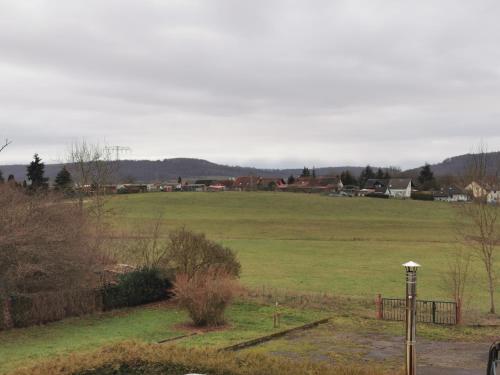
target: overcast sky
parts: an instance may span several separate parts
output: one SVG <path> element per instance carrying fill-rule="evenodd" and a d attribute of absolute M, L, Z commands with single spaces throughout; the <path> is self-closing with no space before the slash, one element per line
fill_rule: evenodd
<path fill-rule="evenodd" d="M 406 168 L 468 152 L 482 139 L 492 151 L 500 148 L 500 1 L 373 1 L 300 1 L 118 0 L 48 1 L 0 0 L 0 139 L 9 138 L 14 142 L 0 154 L 0 164 L 29 161 L 36 151 L 47 163 L 62 160 L 71 142 L 78 139 L 131 147 L 132 152 L 121 157 L 157 159 L 176 157 L 198 157 L 221 163 L 273 167 L 356 165 L 396 165 Z"/>

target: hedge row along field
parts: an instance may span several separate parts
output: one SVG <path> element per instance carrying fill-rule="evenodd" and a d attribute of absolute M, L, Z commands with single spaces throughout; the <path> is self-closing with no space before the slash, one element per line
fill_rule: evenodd
<path fill-rule="evenodd" d="M 78 316 L 125 307 L 130 307 L 166 299 L 170 296 L 168 291 L 172 285 L 170 281 L 166 279 L 155 269 L 140 269 L 119 276 L 116 284 L 109 284 L 98 290 L 66 290 L 50 292 L 42 292 L 31 294 L 12 294 L 9 301 L 5 298 L 0 300 L 0 307 L 3 312 L 0 316 L 0 330 L 7 328 L 7 320 L 11 321 L 12 327 L 19 328 L 61 320 L 67 317 Z M 8 309 L 2 308 L 6 302 L 10 305 Z M 5 314 L 10 314 L 9 318 Z"/>
<path fill-rule="evenodd" d="M 366 368 L 359 366 L 335 366 L 322 365 L 304 361 L 298 362 L 279 358 L 269 357 L 264 355 L 223 353 L 206 350 L 188 349 L 171 346 L 164 346 L 156 344 L 144 344 L 133 342 L 128 342 L 106 347 L 96 352 L 76 354 L 65 358 L 61 357 L 50 360 L 35 366 L 14 371 L 11 375 L 158 375 L 162 374 L 175 375 L 183 375 L 189 373 L 200 373 L 214 375 L 254 375 L 258 374 L 277 375 L 399 375 L 403 372 L 390 372 L 382 369 Z"/>

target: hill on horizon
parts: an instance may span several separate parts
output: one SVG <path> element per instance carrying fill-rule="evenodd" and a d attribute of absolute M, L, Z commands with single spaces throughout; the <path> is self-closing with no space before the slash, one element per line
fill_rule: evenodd
<path fill-rule="evenodd" d="M 137 182 L 147 182 L 173 180 L 181 176 L 184 180 L 189 179 L 214 178 L 226 178 L 251 175 L 261 177 L 276 177 L 287 178 L 291 175 L 298 176 L 302 172 L 302 168 L 290 169 L 263 169 L 247 167 L 222 165 L 201 159 L 187 158 L 171 158 L 173 159 L 155 160 L 121 160 L 118 174 L 120 180 L 133 180 Z M 14 165 L 0 165 L 0 169 L 3 173 L 5 179 L 10 174 L 14 175 L 17 181 L 21 181 L 25 179 L 26 173 L 26 165 L 18 164 Z M 353 175 L 357 176 L 364 167 L 341 166 L 335 167 L 316 168 L 317 175 L 338 175 L 345 170 L 349 170 Z M 63 164 L 45 164 L 45 174 L 52 182 Z"/>
<path fill-rule="evenodd" d="M 146 182 L 173 180 L 180 176 L 184 179 L 219 178 L 226 178 L 251 175 L 261 177 L 277 177 L 286 178 L 291 175 L 298 176 L 302 172 L 302 168 L 275 169 L 262 169 L 249 167 L 222 165 L 201 159 L 187 158 L 173 158 L 161 160 L 121 160 L 118 175 L 120 181 L 126 180 L 148 183 Z M 463 173 L 473 158 L 473 154 L 466 154 L 448 158 L 441 162 L 430 165 L 436 176 L 459 175 Z M 342 171 L 347 170 L 357 178 L 364 167 L 360 166 L 337 166 L 331 167 L 316 168 L 316 175 L 340 175 Z M 4 178 L 13 173 L 17 181 L 24 181 L 26 174 L 26 165 L 19 164 L 15 165 L 0 165 L 0 169 L 3 173 Z M 63 164 L 45 164 L 46 175 L 52 182 Z M 491 170 L 495 167 L 500 167 L 500 151 L 487 153 Z M 418 175 L 420 168 L 414 168 L 403 171 L 401 175 L 412 176 Z M 371 166 L 375 170 L 379 167 Z"/>
<path fill-rule="evenodd" d="M 435 176 L 445 176 L 449 175 L 454 176 L 458 176 L 466 172 L 471 165 L 474 155 L 470 153 L 461 155 L 448 158 L 439 163 L 431 164 L 431 168 Z M 500 150 L 499 151 L 486 153 L 487 159 L 487 165 L 488 173 L 494 174 L 500 172 Z M 404 171 L 405 174 L 412 176 L 418 175 L 420 168 L 415 168 Z"/>

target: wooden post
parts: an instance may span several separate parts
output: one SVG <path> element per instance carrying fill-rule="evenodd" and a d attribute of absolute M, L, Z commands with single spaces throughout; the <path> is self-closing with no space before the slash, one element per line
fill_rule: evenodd
<path fill-rule="evenodd" d="M 281 315 L 278 310 L 278 307 L 279 305 L 277 300 L 275 303 L 275 308 L 273 316 L 273 322 L 274 328 L 279 328 L 280 326 Z"/>
<path fill-rule="evenodd" d="M 458 299 L 456 302 L 456 324 L 458 325 L 462 324 L 462 302 L 460 298 L 458 298 Z"/>
<path fill-rule="evenodd" d="M 378 294 L 375 300 L 376 310 L 376 319 L 381 320 L 383 319 L 382 300 L 382 298 L 381 294 Z"/>

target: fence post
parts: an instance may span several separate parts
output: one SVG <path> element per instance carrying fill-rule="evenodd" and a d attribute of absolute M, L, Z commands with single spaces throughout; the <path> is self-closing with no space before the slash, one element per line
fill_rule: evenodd
<path fill-rule="evenodd" d="M 432 303 L 432 323 L 435 324 L 436 322 L 436 303 L 434 300 Z"/>
<path fill-rule="evenodd" d="M 383 319 L 382 300 L 382 298 L 381 294 L 378 294 L 375 300 L 376 310 L 376 319 L 381 320 Z"/>
<path fill-rule="evenodd" d="M 462 323 L 462 302 L 460 298 L 458 298 L 458 299 L 456 302 L 456 324 L 459 325 Z"/>

